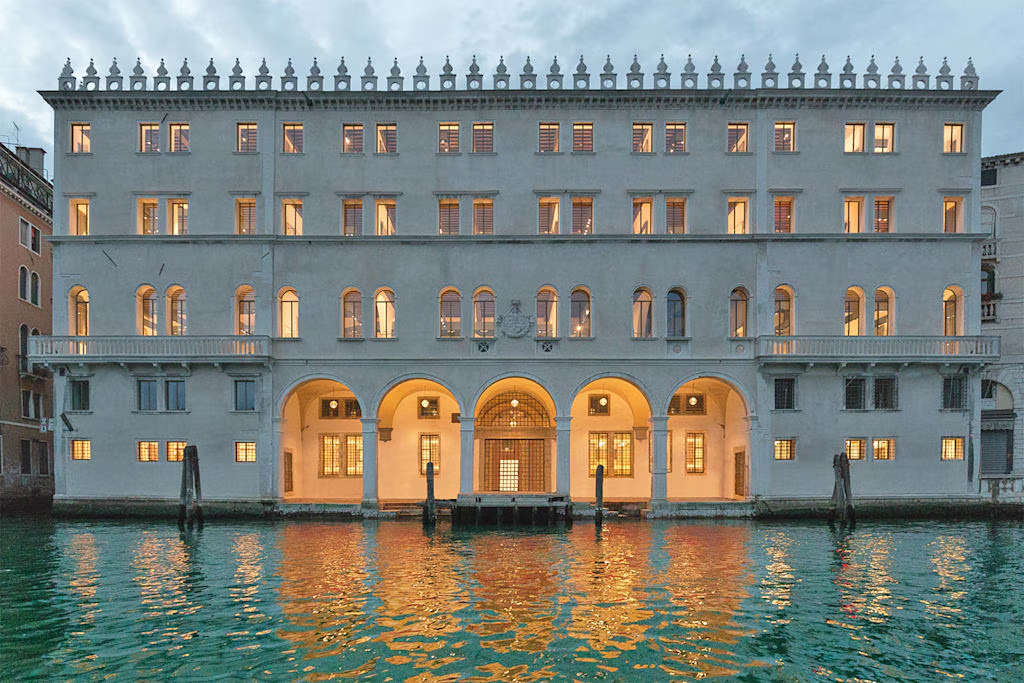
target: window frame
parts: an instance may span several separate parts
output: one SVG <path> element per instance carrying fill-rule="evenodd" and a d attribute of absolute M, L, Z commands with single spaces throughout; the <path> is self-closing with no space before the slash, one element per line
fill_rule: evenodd
<path fill-rule="evenodd" d="M 631 128 L 632 133 L 631 144 L 631 154 L 651 154 L 655 153 L 653 146 L 653 135 L 654 123 L 651 121 L 633 121 Z"/>
<path fill-rule="evenodd" d="M 707 455 L 706 448 L 706 433 L 703 431 L 692 431 L 686 430 L 684 437 L 684 470 L 687 475 L 696 474 L 706 474 Z M 691 438 L 700 436 L 699 455 L 699 460 L 697 456 L 696 444 L 691 458 Z"/>
<path fill-rule="evenodd" d="M 727 199 L 727 234 L 734 235 L 743 235 L 750 234 L 750 196 L 729 196 Z M 742 226 L 737 226 L 737 221 L 735 220 L 736 212 L 734 207 L 743 206 L 742 215 Z"/>
<path fill-rule="evenodd" d="M 238 121 L 235 127 L 235 148 L 234 152 L 237 154 L 255 154 L 259 152 L 258 133 L 259 127 L 257 122 L 247 121 Z M 245 141 L 243 145 L 243 138 Z"/>
<path fill-rule="evenodd" d="M 845 122 L 844 127 L 843 148 L 844 154 L 864 154 L 866 151 L 866 140 L 867 124 L 864 122 Z M 857 132 L 859 129 L 859 149 L 857 149 Z M 854 134 L 851 138 L 851 130 Z"/>
<path fill-rule="evenodd" d="M 750 122 L 732 121 L 727 123 L 727 142 L 725 150 L 726 154 L 750 154 Z"/>
<path fill-rule="evenodd" d="M 864 233 L 865 196 L 861 195 L 850 195 L 843 197 L 843 222 L 845 234 L 859 234 Z M 854 218 L 851 211 L 851 207 L 856 207 L 856 229 L 851 229 L 852 225 L 851 218 Z"/>
<path fill-rule="evenodd" d="M 492 198 L 488 197 L 477 197 L 472 199 L 472 211 L 473 235 L 494 235 L 494 202 Z"/>
<path fill-rule="evenodd" d="M 90 199 L 85 197 L 71 197 L 69 200 L 69 221 L 68 230 L 70 235 L 77 236 L 88 236 L 90 233 Z M 82 228 L 82 223 L 84 219 L 84 231 Z M 84 206 L 84 212 L 80 209 Z"/>
<path fill-rule="evenodd" d="M 69 154 L 91 154 L 91 122 L 74 121 L 69 123 Z M 83 131 L 86 134 L 82 135 Z"/>
<path fill-rule="evenodd" d="M 895 147 L 895 132 L 896 126 L 895 122 L 888 121 L 880 122 L 876 121 L 873 125 L 873 137 L 872 154 L 892 154 L 896 152 Z M 886 137 L 879 138 L 880 128 L 884 128 L 888 127 L 889 135 L 887 139 L 888 143 L 888 148 L 879 149 L 879 140 L 886 140 Z"/>
<path fill-rule="evenodd" d="M 442 121 L 437 123 L 438 141 L 436 152 L 441 155 L 460 155 L 460 141 L 461 127 L 459 121 Z"/>
<path fill-rule="evenodd" d="M 966 154 L 965 134 L 965 122 L 956 122 L 946 121 L 943 126 L 943 136 L 942 153 L 948 155 L 955 155 Z"/>
<path fill-rule="evenodd" d="M 784 438 L 777 438 L 773 440 L 773 462 L 792 462 L 796 460 L 796 437 L 786 437 Z M 780 451 L 783 455 L 783 457 L 780 457 Z M 780 445 L 784 448 L 780 450 Z"/>
<path fill-rule="evenodd" d="M 257 199 L 254 197 L 237 197 L 235 200 L 235 235 L 252 235 L 257 234 L 258 230 L 257 211 Z M 243 218 L 247 216 L 251 211 L 251 229 L 245 230 Z"/>
<path fill-rule="evenodd" d="M 281 123 L 282 141 L 281 154 L 286 154 L 291 155 L 304 153 L 304 126 L 303 122 L 293 121 L 286 121 Z M 294 135 L 297 131 L 298 135 Z"/>
<path fill-rule="evenodd" d="M 961 436 L 957 436 L 943 435 L 940 441 L 940 461 L 947 462 L 955 462 L 964 460 L 964 447 L 965 437 Z"/>
<path fill-rule="evenodd" d="M 560 146 L 560 123 L 551 121 L 542 121 L 538 123 L 538 143 L 537 154 L 557 154 L 561 153 Z M 545 149 L 546 145 L 550 148 Z"/>
<path fill-rule="evenodd" d="M 773 195 L 773 230 L 775 234 L 790 234 L 795 232 L 795 196 L 791 195 Z M 788 207 L 788 211 L 784 215 L 785 221 L 783 226 L 785 229 L 780 229 L 780 207 Z"/>
<path fill-rule="evenodd" d="M 494 121 L 478 121 L 473 123 L 472 136 L 472 154 L 494 154 Z M 488 135 L 483 134 L 484 131 L 488 131 Z M 489 140 L 488 144 L 481 144 Z M 481 147 L 488 147 L 482 150 Z"/>
<path fill-rule="evenodd" d="M 872 437 L 871 442 L 871 455 L 873 461 L 886 462 L 892 462 L 895 458 L 895 437 Z M 877 447 L 880 442 L 886 442 L 887 457 L 879 457 L 877 454 L 879 449 Z"/>
<path fill-rule="evenodd" d="M 164 379 L 165 412 L 188 412 L 186 379 L 181 377 L 173 377 Z M 173 394 L 171 389 L 172 385 L 176 387 L 180 387 L 180 391 L 176 388 Z M 172 403 L 172 394 L 175 398 Z"/>
<path fill-rule="evenodd" d="M 793 120 L 775 120 L 773 126 L 773 145 L 772 149 L 773 153 L 791 154 L 799 151 L 797 145 L 797 123 L 795 119 Z M 789 136 L 789 144 L 784 148 L 780 148 L 780 134 L 785 141 L 787 132 Z"/>
<path fill-rule="evenodd" d="M 136 390 L 135 394 L 136 402 L 136 412 L 154 413 L 159 411 L 159 400 L 158 381 L 156 378 L 144 377 L 136 377 Z M 143 387 L 152 387 L 152 407 L 144 407 L 143 400 L 144 394 Z M 150 393 L 147 388 L 146 394 Z M 146 405 L 150 405 L 147 401 Z"/>
<path fill-rule="evenodd" d="M 437 204 L 437 223 L 439 236 L 458 236 L 460 233 L 460 219 L 461 203 L 459 198 L 455 197 L 443 197 L 438 199 Z"/>
<path fill-rule="evenodd" d="M 440 434 L 435 432 L 433 433 L 419 433 L 418 438 L 418 466 L 420 476 L 427 476 L 426 465 L 430 462 L 434 463 L 433 473 L 436 477 L 440 471 L 440 462 L 441 458 L 440 447 Z M 430 449 L 425 459 L 424 457 L 424 451 L 425 439 Z"/>
<path fill-rule="evenodd" d="M 965 214 L 964 210 L 966 202 L 964 196 L 960 195 L 944 195 L 942 202 L 942 230 L 943 234 L 960 234 L 965 232 L 966 227 Z M 954 209 L 952 229 L 950 231 L 949 213 L 951 205 Z"/>
<path fill-rule="evenodd" d="M 594 197 L 590 196 L 572 196 L 570 201 L 571 211 L 571 235 L 591 235 L 595 233 L 596 218 L 595 217 L 595 204 Z M 589 213 L 588 217 L 584 220 L 584 213 Z M 589 221 L 589 227 L 585 226 L 585 221 Z M 585 206 L 588 211 L 583 211 Z"/>
<path fill-rule="evenodd" d="M 160 124 L 157 122 L 138 122 L 138 140 L 137 153 L 142 154 L 160 154 Z M 147 132 L 151 134 L 155 132 L 156 140 L 154 144 L 151 136 L 147 136 Z M 153 143 L 151 147 L 150 143 Z"/>
<path fill-rule="evenodd" d="M 91 461 L 91 439 L 69 439 L 69 459 L 72 461 Z"/>
<path fill-rule="evenodd" d="M 365 152 L 365 128 L 363 123 L 357 122 L 342 123 L 341 134 L 341 153 L 345 155 L 363 155 Z"/>
<path fill-rule="evenodd" d="M 236 441 L 234 443 L 234 462 L 240 464 L 257 463 L 256 441 Z"/>
<path fill-rule="evenodd" d="M 654 234 L 653 216 L 654 200 L 653 196 L 633 196 L 631 199 L 633 219 L 632 220 L 632 234 L 637 235 L 649 235 Z M 646 230 L 642 229 L 644 225 L 644 219 L 646 213 Z"/>
<path fill-rule="evenodd" d="M 793 411 L 797 410 L 797 401 L 796 396 L 797 378 L 794 376 L 773 377 L 773 410 L 778 411 Z M 789 390 L 783 390 L 783 398 L 788 398 L 788 406 L 787 401 L 783 401 L 784 405 L 780 404 L 780 386 L 784 386 L 788 381 Z"/>
<path fill-rule="evenodd" d="M 688 153 L 687 138 L 687 123 L 684 121 L 665 121 L 665 154 L 684 154 Z M 673 149 L 670 144 L 675 140 L 677 147 L 681 139 L 681 149 Z M 677 137 L 669 134 L 671 130 L 677 133 L 681 132 L 681 136 Z"/>
<path fill-rule="evenodd" d="M 257 383 L 257 379 L 253 377 L 238 377 L 233 379 L 232 385 L 233 391 L 232 412 L 240 412 L 249 413 L 256 412 L 258 407 L 257 395 L 258 391 Z M 242 402 L 238 401 L 240 397 L 239 392 L 239 388 L 245 388 L 241 396 Z M 252 407 L 245 407 L 251 404 Z"/>
<path fill-rule="evenodd" d="M 190 122 L 184 121 L 179 121 L 168 124 L 168 149 L 169 153 L 180 154 L 191 153 L 190 138 Z"/>
<path fill-rule="evenodd" d="M 390 122 L 377 122 L 375 127 L 376 139 L 375 154 L 385 156 L 398 154 L 397 139 L 397 122 L 392 121 Z M 389 146 L 394 148 L 389 150 Z"/>
<path fill-rule="evenodd" d="M 872 405 L 874 410 L 883 411 L 895 411 L 899 410 L 899 383 L 897 375 L 881 375 L 873 377 L 872 388 Z M 879 381 L 886 383 L 891 382 L 891 389 L 887 392 L 879 387 Z"/>
<path fill-rule="evenodd" d="M 136 440 L 137 447 L 136 450 L 137 458 L 137 462 L 160 462 L 160 442 L 152 440 Z"/>

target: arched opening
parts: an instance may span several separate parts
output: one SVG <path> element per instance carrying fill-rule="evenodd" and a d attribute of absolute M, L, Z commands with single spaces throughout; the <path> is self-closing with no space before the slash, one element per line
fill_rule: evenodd
<path fill-rule="evenodd" d="M 780 285 L 775 289 L 774 296 L 774 312 L 773 316 L 774 332 L 775 336 L 790 336 L 794 334 L 793 317 L 793 289 L 787 285 Z"/>
<path fill-rule="evenodd" d="M 461 411 L 459 402 L 451 391 L 441 383 L 428 378 L 415 378 L 402 381 L 389 389 L 381 399 L 377 411 L 379 439 L 378 443 L 379 499 L 381 505 L 406 503 L 422 501 L 426 494 L 426 467 L 428 462 L 434 462 L 435 484 L 435 496 L 440 499 L 455 499 L 459 493 L 461 432 L 458 417 Z"/>
<path fill-rule="evenodd" d="M 444 338 L 461 338 L 461 294 L 455 289 L 449 288 L 442 291 L 439 303 L 439 337 Z"/>
<path fill-rule="evenodd" d="M 187 310 L 186 293 L 184 289 L 180 286 L 175 285 L 168 288 L 166 294 L 167 326 L 167 334 L 174 336 L 186 335 L 187 330 Z"/>
<path fill-rule="evenodd" d="M 947 336 L 962 336 L 964 332 L 964 306 L 962 290 L 955 286 L 949 286 L 943 291 L 942 300 L 942 335 Z"/>
<path fill-rule="evenodd" d="M 283 289 L 279 292 L 278 299 L 278 336 L 282 338 L 299 338 L 299 299 L 297 293 L 293 288 L 288 287 Z"/>
<path fill-rule="evenodd" d="M 248 285 L 241 285 L 235 292 L 234 300 L 235 316 L 234 333 L 237 335 L 251 335 L 255 334 L 255 296 L 253 288 Z"/>
<path fill-rule="evenodd" d="M 894 320 L 893 316 L 894 298 L 894 292 L 890 287 L 884 286 L 876 289 L 874 299 L 874 318 L 873 323 L 875 336 L 888 336 L 894 334 Z"/>
<path fill-rule="evenodd" d="M 474 458 L 475 486 L 477 491 L 491 493 L 538 493 L 554 491 L 555 482 L 554 461 L 555 452 L 554 403 L 548 391 L 533 380 L 516 377 L 499 380 L 490 385 L 478 398 L 475 409 L 474 436 Z"/>
<path fill-rule="evenodd" d="M 685 313 L 686 301 L 685 292 L 680 288 L 672 288 L 667 295 L 666 324 L 666 337 L 684 337 L 686 334 L 686 320 Z"/>
<path fill-rule="evenodd" d="M 19 346 L 17 362 L 18 362 L 18 370 L 21 371 L 28 369 L 29 328 L 23 323 L 19 328 Z"/>
<path fill-rule="evenodd" d="M 651 407 L 647 396 L 637 385 L 625 379 L 616 377 L 604 377 L 590 382 L 580 389 L 573 399 L 570 410 L 571 417 L 570 492 L 573 500 L 594 501 L 596 465 L 604 465 L 604 497 L 608 503 L 629 503 L 649 500 L 651 493 L 651 440 L 650 429 Z"/>
<path fill-rule="evenodd" d="M 667 496 L 670 501 L 709 499 L 741 500 L 747 498 L 749 490 L 749 440 L 746 403 L 740 392 L 728 382 L 717 378 L 703 377 L 686 382 L 674 392 L 668 406 L 668 453 Z"/>
<path fill-rule="evenodd" d="M 158 332 L 157 307 L 157 299 L 155 289 L 148 285 L 141 285 L 136 292 L 136 334 L 144 336 L 156 336 Z"/>
<path fill-rule="evenodd" d="M 557 293 L 552 287 L 544 287 L 538 291 L 536 299 L 536 321 L 537 327 L 536 331 L 537 337 L 553 338 L 558 336 L 557 325 Z"/>
<path fill-rule="evenodd" d="M 652 307 L 653 301 L 650 291 L 646 288 L 641 287 L 635 290 L 633 294 L 632 314 L 633 324 L 633 338 L 651 338 L 653 334 Z"/>
<path fill-rule="evenodd" d="M 983 378 L 981 382 L 981 474 L 991 476 L 1004 475 L 1013 472 L 1013 460 L 1014 438 L 1021 438 L 1013 433 L 1017 418 L 1012 391 L 1005 385 L 993 379 Z"/>
<path fill-rule="evenodd" d="M 391 339 L 395 337 L 396 310 L 395 295 L 390 289 L 380 289 L 375 295 L 375 301 L 374 322 L 375 326 L 374 333 L 375 338 Z"/>
<path fill-rule="evenodd" d="M 589 292 L 583 288 L 578 288 L 572 291 L 570 299 L 570 336 L 586 338 L 591 336 L 591 298 Z"/>
<path fill-rule="evenodd" d="M 730 337 L 737 338 L 748 337 L 748 323 L 747 325 L 749 296 L 746 289 L 742 287 L 737 287 L 732 290 L 730 297 L 730 326 L 729 331 Z"/>
<path fill-rule="evenodd" d="M 29 301 L 29 271 L 24 265 L 19 268 L 19 276 L 18 295 L 22 300 Z"/>
<path fill-rule="evenodd" d="M 363 447 L 361 404 L 350 389 L 341 383 L 330 379 L 311 379 L 291 389 L 282 406 L 279 430 L 279 495 L 286 500 L 298 500 L 359 503 L 363 496 Z"/>
<path fill-rule="evenodd" d="M 88 336 L 90 328 L 89 304 L 90 302 L 89 293 L 84 287 L 76 286 L 69 291 L 68 302 L 68 307 L 69 335 L 74 336 Z"/>
<path fill-rule="evenodd" d="M 474 329 L 473 336 L 477 338 L 493 338 L 495 331 L 495 297 L 492 291 L 483 287 L 474 294 L 473 303 Z"/>
<path fill-rule="evenodd" d="M 41 295 L 41 281 L 38 273 L 32 271 L 30 279 L 30 300 L 32 304 L 37 306 L 40 305 Z"/>
<path fill-rule="evenodd" d="M 864 333 L 863 325 L 865 317 L 865 308 L 863 291 L 858 287 L 849 287 L 846 292 L 844 302 L 843 334 L 846 336 L 859 336 Z"/>
<path fill-rule="evenodd" d="M 363 337 L 362 320 L 362 297 L 359 289 L 348 289 L 343 292 L 341 304 L 342 330 L 342 337 L 346 339 L 359 339 Z"/>

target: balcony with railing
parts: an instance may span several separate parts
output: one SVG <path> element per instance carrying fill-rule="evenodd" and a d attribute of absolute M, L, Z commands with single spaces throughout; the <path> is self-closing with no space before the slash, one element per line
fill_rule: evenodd
<path fill-rule="evenodd" d="M 886 361 L 905 362 L 988 362 L 996 359 L 999 354 L 999 338 L 991 336 L 762 336 L 758 337 L 757 358 L 763 362 L 821 361 L 840 362 L 882 362 Z"/>
<path fill-rule="evenodd" d="M 268 336 L 34 336 L 29 341 L 30 361 L 41 364 L 67 363 L 138 362 L 211 362 L 262 363 L 268 360 L 270 352 L 270 341 Z"/>
<path fill-rule="evenodd" d="M 997 312 L 998 314 L 997 301 L 993 300 L 988 301 L 983 301 L 981 304 L 981 318 L 982 322 L 994 322 L 998 320 Z"/>

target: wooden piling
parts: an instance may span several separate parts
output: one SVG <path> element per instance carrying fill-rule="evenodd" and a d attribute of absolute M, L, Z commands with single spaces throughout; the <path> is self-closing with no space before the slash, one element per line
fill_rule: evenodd
<path fill-rule="evenodd" d="M 190 460 L 190 467 L 192 475 L 192 482 L 194 490 L 193 501 L 193 505 L 194 509 L 193 516 L 196 522 L 201 526 L 204 524 L 204 517 L 202 507 L 202 501 L 200 473 L 198 459 L 198 448 L 194 445 L 185 446 L 186 457 Z"/>
<path fill-rule="evenodd" d="M 834 478 L 834 487 L 829 514 L 829 523 L 833 522 L 837 516 L 843 521 L 852 526 L 855 522 L 855 514 L 852 499 L 852 489 L 848 456 L 845 452 L 834 454 L 833 460 Z"/>
<path fill-rule="evenodd" d="M 429 461 L 426 465 L 426 499 L 423 510 L 423 525 L 433 525 L 436 521 L 436 507 L 434 477 L 434 463 Z"/>
<path fill-rule="evenodd" d="M 595 523 L 599 525 L 603 523 L 603 488 L 604 468 L 604 464 L 598 464 L 595 475 Z"/>

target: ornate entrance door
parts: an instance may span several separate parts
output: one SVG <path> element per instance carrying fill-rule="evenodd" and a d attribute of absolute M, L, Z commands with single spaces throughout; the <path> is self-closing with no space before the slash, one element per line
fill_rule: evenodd
<path fill-rule="evenodd" d="M 547 490 L 545 458 L 545 439 L 485 439 L 482 467 L 482 478 L 483 490 L 497 492 L 541 492 Z"/>

